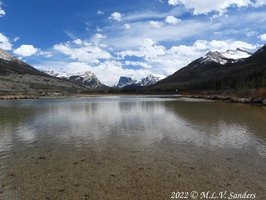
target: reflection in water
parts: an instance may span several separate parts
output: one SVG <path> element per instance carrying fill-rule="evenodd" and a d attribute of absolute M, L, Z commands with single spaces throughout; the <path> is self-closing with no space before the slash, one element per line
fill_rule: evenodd
<path fill-rule="evenodd" d="M 266 118 L 261 116 L 266 113 L 263 108 L 226 104 L 220 104 L 212 102 L 196 102 L 155 99 L 116 98 L 111 100 L 97 97 L 87 100 L 85 99 L 79 100 L 44 102 L 40 105 L 36 102 L 29 106 L 23 104 L 7 108 L 1 108 L 1 135 L 8 137 L 12 137 L 13 143 L 20 142 L 31 143 L 39 138 L 43 138 L 52 140 L 56 139 L 59 142 L 77 142 L 86 143 L 90 141 L 96 141 L 109 135 L 117 134 L 121 136 L 134 137 L 139 137 L 139 142 L 147 146 L 166 137 L 171 140 L 175 140 L 181 143 L 185 143 L 212 148 L 241 148 L 247 146 L 260 146 L 264 144 L 259 141 L 265 141 L 265 129 Z"/>
<path fill-rule="evenodd" d="M 71 157 L 81 150 L 86 156 L 88 149 L 99 152 L 94 156 L 100 157 L 101 152 L 105 152 L 105 156 L 110 156 L 111 152 L 115 151 L 114 156 L 121 157 L 126 156 L 121 164 L 131 157 L 126 153 L 130 149 L 138 149 L 140 158 L 152 153 L 155 160 L 162 159 L 162 164 L 157 163 L 158 170 L 165 165 L 165 159 L 170 159 L 177 156 L 176 160 L 171 162 L 182 168 L 184 164 L 176 163 L 186 160 L 185 164 L 195 162 L 194 154 L 200 158 L 203 154 L 197 153 L 208 151 L 207 155 L 215 156 L 218 150 L 227 155 L 226 152 L 239 154 L 248 153 L 254 159 L 262 159 L 256 165 L 260 167 L 265 166 L 266 149 L 265 145 L 266 135 L 266 112 L 265 108 L 252 106 L 227 104 L 222 103 L 184 99 L 167 99 L 152 97 L 91 97 L 89 98 L 64 99 L 52 100 L 4 101 L 0 102 L 0 162 L 3 166 L 12 168 L 13 164 L 12 152 L 19 152 L 26 155 L 33 154 L 37 150 L 27 150 L 35 147 L 44 152 L 48 147 L 51 157 L 62 154 L 62 148 L 69 145 L 68 149 L 63 151 Z M 206 167 L 203 159 L 197 161 L 197 165 Z M 6 168 L 2 168 L 1 173 L 6 173 Z M 127 166 L 127 170 L 132 170 L 132 166 Z M 90 167 L 95 163 L 91 164 L 86 167 Z M 8 156 L 10 160 L 5 161 Z M 150 171 L 154 175 L 155 171 Z"/>

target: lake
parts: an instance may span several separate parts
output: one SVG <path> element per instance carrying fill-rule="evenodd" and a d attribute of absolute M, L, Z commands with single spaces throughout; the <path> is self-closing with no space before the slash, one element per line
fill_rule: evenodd
<path fill-rule="evenodd" d="M 87 97 L 53 99 L 0 101 L 0 199 L 108 199 L 172 199 L 177 199 L 179 192 L 184 192 L 184 197 L 190 197 L 192 191 L 197 191 L 199 196 L 203 192 L 227 192 L 227 194 L 242 194 L 246 192 L 256 195 L 256 199 L 266 199 L 266 107 L 226 103 L 185 98 L 156 96 L 93 96 Z"/>

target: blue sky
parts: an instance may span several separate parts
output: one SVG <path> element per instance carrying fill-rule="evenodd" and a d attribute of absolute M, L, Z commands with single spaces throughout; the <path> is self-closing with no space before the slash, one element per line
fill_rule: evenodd
<path fill-rule="evenodd" d="M 217 1 L 209 0 L 136 0 L 132 1 L 120 0 L 77 0 L 73 1 L 67 0 L 62 1 L 56 0 L 32 0 L 16 1 L 0 0 L 0 48 L 6 50 L 37 68 L 44 70 L 52 70 L 66 74 L 72 74 L 77 72 L 90 71 L 94 72 L 102 82 L 108 85 L 114 84 L 120 76 L 131 76 L 136 79 L 142 78 L 152 73 L 164 76 L 170 75 L 193 60 L 212 50 L 224 51 L 228 49 L 245 48 L 250 51 L 254 51 L 266 42 L 266 0 L 221 0 Z"/>

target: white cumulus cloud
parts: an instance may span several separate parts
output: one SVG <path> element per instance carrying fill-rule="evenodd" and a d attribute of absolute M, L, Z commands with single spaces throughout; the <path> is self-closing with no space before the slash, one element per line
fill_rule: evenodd
<path fill-rule="evenodd" d="M 179 24 L 177 23 L 181 22 L 181 20 L 173 16 L 167 16 L 165 19 L 166 22 L 170 24 Z"/>
<path fill-rule="evenodd" d="M 266 42 L 266 33 L 264 34 L 263 34 L 259 36 L 260 40 Z"/>
<path fill-rule="evenodd" d="M 72 59 L 79 61 L 79 62 L 98 63 L 100 62 L 99 59 L 109 59 L 112 57 L 111 54 L 103 49 L 98 45 L 97 44 L 99 39 L 103 38 L 104 36 L 102 35 L 97 33 L 93 38 L 93 39 L 95 43 L 94 44 L 90 42 L 85 41 L 78 39 L 74 40 L 71 42 L 62 43 L 54 45 L 53 49 L 68 56 Z"/>
<path fill-rule="evenodd" d="M 11 50 L 12 48 L 12 44 L 10 43 L 9 38 L 4 35 L 5 34 L 0 33 L 0 48 L 4 50 Z"/>
<path fill-rule="evenodd" d="M 29 45 L 23 44 L 25 45 L 22 45 L 13 51 L 16 54 L 23 57 L 29 57 L 38 53 L 39 49 L 34 47 L 33 45 Z"/>
<path fill-rule="evenodd" d="M 262 6 L 266 4 L 266 0 L 256 0 L 253 4 L 254 7 L 258 7 Z"/>
<path fill-rule="evenodd" d="M 227 11 L 228 8 L 234 6 L 239 7 L 243 7 L 252 6 L 257 7 L 262 6 L 266 4 L 266 0 L 257 0 L 253 1 L 249 0 L 218 0 L 220 1 L 211 0 L 168 0 L 168 4 L 174 6 L 179 5 L 183 5 L 185 8 L 193 10 L 193 14 L 195 15 L 202 14 L 206 14 L 215 11 L 219 12 L 221 14 Z"/>
<path fill-rule="evenodd" d="M 158 21 L 150 21 L 150 25 L 154 26 L 152 27 L 160 28 L 162 25 L 162 23 Z"/>
<path fill-rule="evenodd" d="M 1 0 L 0 1 L 0 17 L 4 16 L 6 13 L 3 9 L 2 6 L 3 4 Z"/>
<path fill-rule="evenodd" d="M 153 67 L 145 62 L 137 61 L 132 61 L 126 60 L 125 63 L 125 65 L 134 66 L 140 66 L 144 68 L 147 68 L 148 69 Z"/>
<path fill-rule="evenodd" d="M 122 14 L 118 12 L 113 12 L 109 18 L 109 19 L 114 20 L 120 22 L 122 21 Z"/>

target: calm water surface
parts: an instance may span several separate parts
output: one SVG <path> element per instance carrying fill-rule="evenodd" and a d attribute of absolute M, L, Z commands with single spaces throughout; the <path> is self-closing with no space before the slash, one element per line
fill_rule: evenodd
<path fill-rule="evenodd" d="M 0 101 L 0 199 L 121 199 L 171 199 L 172 192 L 189 192 L 193 190 L 200 192 L 206 191 L 217 192 L 225 191 L 237 193 L 256 193 L 256 199 L 266 199 L 266 108 L 257 106 L 231 104 L 182 98 L 166 98 L 138 96 L 104 96 L 102 97 L 92 97 L 57 99 L 29 100 Z"/>

